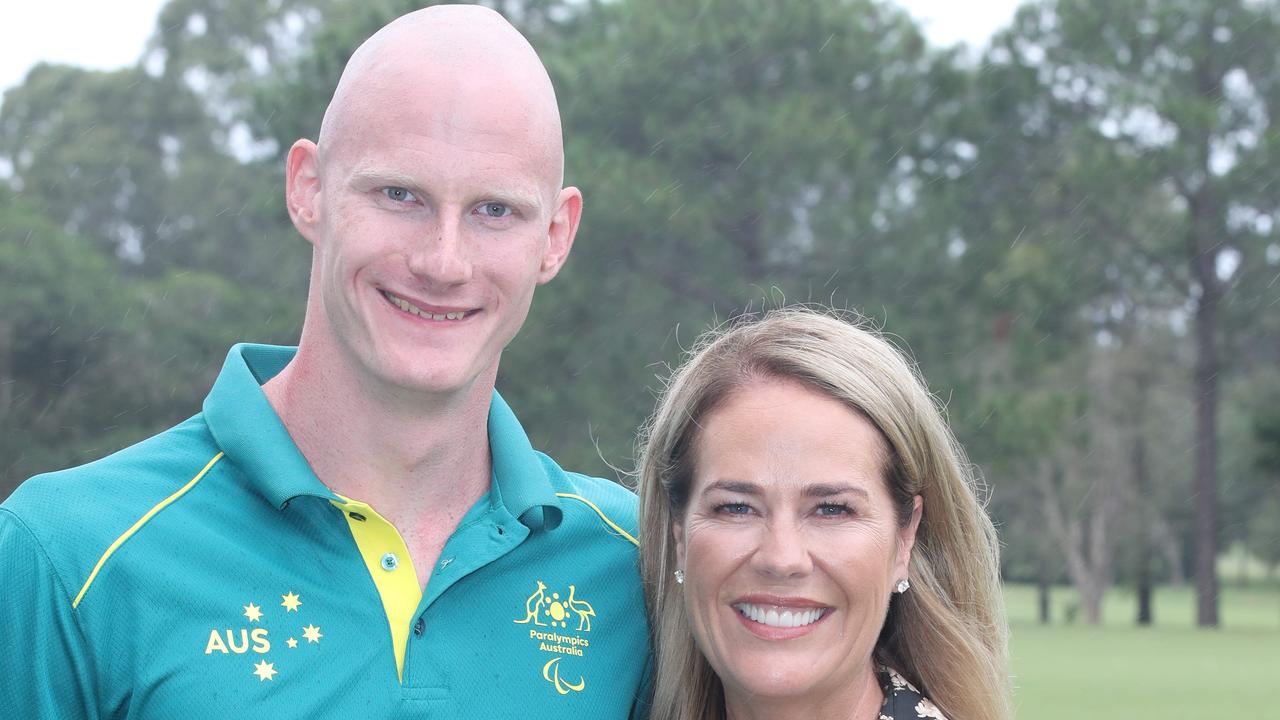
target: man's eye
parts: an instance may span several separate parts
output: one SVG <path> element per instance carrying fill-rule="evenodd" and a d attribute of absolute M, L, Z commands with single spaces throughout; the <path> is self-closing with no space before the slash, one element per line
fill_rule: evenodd
<path fill-rule="evenodd" d="M 511 208 L 502 203 L 494 202 L 489 202 L 479 206 L 478 210 L 481 215 L 490 218 L 502 218 L 512 214 Z"/>
<path fill-rule="evenodd" d="M 409 202 L 416 200 L 416 198 L 407 188 L 393 186 L 382 188 L 382 192 L 391 200 L 398 203 Z"/>

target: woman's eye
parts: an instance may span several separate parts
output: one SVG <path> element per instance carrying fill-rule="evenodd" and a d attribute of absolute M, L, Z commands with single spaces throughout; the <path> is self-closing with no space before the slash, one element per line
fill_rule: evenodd
<path fill-rule="evenodd" d="M 838 503 L 824 503 L 819 505 L 816 512 L 819 516 L 836 517 L 852 514 L 852 509 L 846 505 Z"/>
<path fill-rule="evenodd" d="M 504 204 L 496 202 L 489 202 L 481 205 L 478 209 L 480 213 L 486 217 L 493 218 L 503 218 L 513 213 L 510 207 Z"/>
<path fill-rule="evenodd" d="M 749 514 L 751 510 L 750 506 L 744 503 L 725 503 L 716 507 L 716 511 L 719 513 L 733 515 L 742 515 Z"/>
<path fill-rule="evenodd" d="M 409 202 L 416 200 L 416 198 L 407 188 L 393 186 L 382 188 L 383 194 L 391 200 L 398 203 Z"/>

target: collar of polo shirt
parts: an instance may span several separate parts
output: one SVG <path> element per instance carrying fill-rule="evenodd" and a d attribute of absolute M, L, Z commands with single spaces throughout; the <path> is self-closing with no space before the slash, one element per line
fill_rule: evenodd
<path fill-rule="evenodd" d="M 282 370 L 295 355 L 296 348 L 241 343 L 233 347 L 203 407 L 209 429 L 230 463 L 240 466 L 262 494 L 275 508 L 284 510 L 292 500 L 308 495 L 328 502 L 342 512 L 366 566 L 378 590 L 390 628 L 398 674 L 402 674 L 405 650 L 411 621 L 422 598 L 421 587 L 400 532 L 369 504 L 336 494 L 316 477 L 260 388 Z M 495 390 L 491 402 L 488 427 L 492 465 L 491 487 L 486 497 L 490 509 L 501 510 L 517 519 L 531 531 L 556 529 L 563 513 L 540 454 L 536 453 L 510 407 Z"/>

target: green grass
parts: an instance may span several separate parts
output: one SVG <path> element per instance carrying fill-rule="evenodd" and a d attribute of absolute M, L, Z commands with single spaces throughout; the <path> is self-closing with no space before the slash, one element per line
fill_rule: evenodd
<path fill-rule="evenodd" d="M 1053 589 L 1053 624 L 1043 627 L 1036 622 L 1034 586 L 1012 585 L 1005 588 L 1012 632 L 1012 661 L 1019 720 L 1129 720 L 1149 718 L 1197 720 L 1222 717 L 1280 717 L 1280 587 L 1224 588 L 1221 600 L 1221 630 L 1194 629 L 1194 598 L 1191 588 L 1157 590 L 1154 628 L 1136 628 L 1133 622 L 1135 607 L 1132 593 L 1115 589 L 1108 594 L 1101 627 L 1064 624 L 1065 608 L 1076 600 L 1071 588 Z"/>

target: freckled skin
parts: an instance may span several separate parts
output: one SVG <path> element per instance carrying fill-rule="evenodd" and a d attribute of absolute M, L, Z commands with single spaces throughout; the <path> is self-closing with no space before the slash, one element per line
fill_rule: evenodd
<path fill-rule="evenodd" d="M 882 475 L 886 453 L 883 439 L 871 423 L 836 400 L 789 381 L 766 380 L 744 387 L 702 420 L 695 448 L 694 474 L 689 505 L 674 530 L 679 564 L 686 570 L 685 597 L 697 644 L 722 680 L 731 717 L 777 716 L 850 717 L 851 708 L 879 708 L 871 657 L 896 581 L 905 577 L 921 503 L 906 528 L 900 528 Z M 748 628 L 733 605 L 746 596 L 802 598 L 829 608 L 807 634 L 783 639 L 761 637 Z"/>

